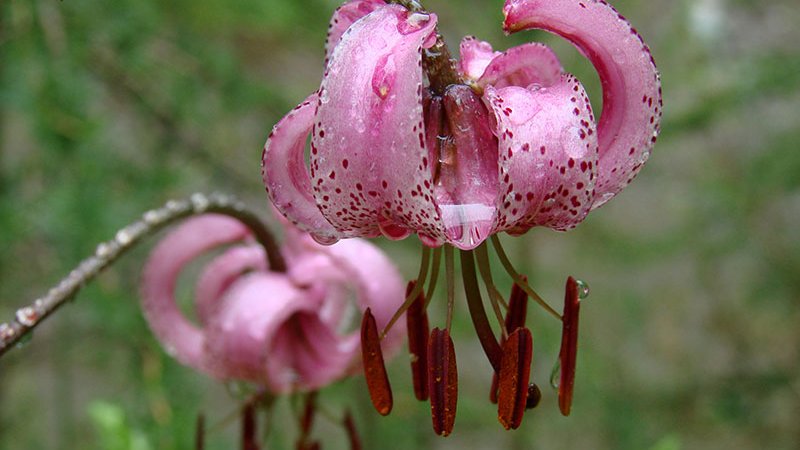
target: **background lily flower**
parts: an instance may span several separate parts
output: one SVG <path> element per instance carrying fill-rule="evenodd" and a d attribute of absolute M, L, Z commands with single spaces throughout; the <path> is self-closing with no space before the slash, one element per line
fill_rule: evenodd
<path fill-rule="evenodd" d="M 506 32 L 540 27 L 570 40 L 596 66 L 603 87 L 604 113 L 596 126 L 588 97 L 578 79 L 564 72 L 553 52 L 541 44 L 525 44 L 502 53 L 493 51 L 490 45 L 468 37 L 461 44 L 460 76 L 463 82 L 436 93 L 428 86 L 422 66 L 422 51 L 434 45 L 436 15 L 410 12 L 399 6 L 365 1 L 348 2 L 333 17 L 328 44 L 328 62 L 320 88 L 275 126 L 263 150 L 263 177 L 271 199 L 282 214 L 321 243 L 331 243 L 341 238 L 385 235 L 396 240 L 415 232 L 430 247 L 448 243 L 462 249 L 474 249 L 490 235 L 504 230 L 518 235 L 537 225 L 565 231 L 581 222 L 589 211 L 604 204 L 630 182 L 646 160 L 658 133 L 661 113 L 660 80 L 649 50 L 629 23 L 606 2 L 567 0 L 508 0 L 504 7 Z M 310 168 L 304 164 L 304 147 L 311 133 Z"/>
<path fill-rule="evenodd" d="M 249 241 L 248 227 L 228 217 L 210 214 L 189 220 L 172 232 L 155 248 L 144 269 L 142 287 L 142 307 L 152 329 L 168 353 L 184 364 L 222 380 L 245 380 L 265 386 L 274 393 L 316 389 L 349 374 L 356 365 L 360 346 L 358 332 L 351 333 L 344 328 L 352 318 L 361 314 L 349 308 L 350 297 L 354 295 L 359 311 L 370 307 L 378 322 L 384 324 L 402 301 L 403 285 L 397 269 L 378 249 L 365 241 L 353 240 L 324 248 L 297 230 L 287 226 L 282 253 L 289 269 L 284 273 L 269 271 L 263 247 Z M 199 277 L 195 291 L 196 324 L 187 319 L 176 304 L 175 290 L 181 270 L 193 260 L 208 251 L 228 244 L 233 244 L 209 262 Z M 398 341 L 398 332 L 388 338 L 390 343 Z"/>

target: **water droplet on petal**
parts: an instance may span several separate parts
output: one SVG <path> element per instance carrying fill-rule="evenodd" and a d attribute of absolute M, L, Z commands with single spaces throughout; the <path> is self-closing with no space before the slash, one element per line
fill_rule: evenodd
<path fill-rule="evenodd" d="M 578 290 L 578 295 L 579 299 L 583 299 L 587 298 L 590 292 L 589 284 L 584 281 L 580 280 L 576 280 L 576 282 Z"/>
<path fill-rule="evenodd" d="M 550 378 L 549 382 L 552 388 L 558 390 L 560 382 L 561 370 L 560 358 L 558 358 L 551 371 Z"/>

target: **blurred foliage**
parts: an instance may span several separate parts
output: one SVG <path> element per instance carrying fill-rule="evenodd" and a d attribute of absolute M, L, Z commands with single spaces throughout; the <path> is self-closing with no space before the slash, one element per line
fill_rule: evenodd
<path fill-rule="evenodd" d="M 489 372 L 461 305 L 454 328 L 461 382 L 455 434 L 444 440 L 431 433 L 427 406 L 414 401 L 406 363 L 401 356 L 390 367 L 397 399 L 392 416 L 382 419 L 372 412 L 361 379 L 348 380 L 324 392 L 321 399 L 333 417 L 352 407 L 368 449 L 391 441 L 395 448 L 794 449 L 800 440 L 800 239 L 796 230 L 800 217 L 800 101 L 800 9 L 795 0 L 750 1 L 744 0 L 617 0 L 612 3 L 631 20 L 650 45 L 663 76 L 665 113 L 663 131 L 650 163 L 631 187 L 575 230 L 564 234 L 539 229 L 513 240 L 513 258 L 545 297 L 558 300 L 565 276 L 573 273 L 590 282 L 593 293 L 584 306 L 575 404 L 570 419 L 559 417 L 551 390 L 515 433 L 503 432 L 487 399 Z M 44 292 L 97 244 L 147 209 L 196 190 L 233 192 L 268 214 L 259 172 L 260 149 L 272 124 L 319 85 L 327 20 L 337 3 L 333 0 L 118 0 L 6 0 L 0 3 L 0 317 L 11 318 L 14 310 Z M 196 415 L 202 411 L 215 424 L 237 409 L 238 398 L 209 379 L 177 364 L 163 353 L 138 312 L 137 280 L 147 249 L 134 250 L 41 329 L 26 347 L 0 359 L 0 449 L 191 448 Z M 439 14 L 442 33 L 454 47 L 462 35 L 475 35 L 504 48 L 532 39 L 552 44 L 566 68 L 583 80 L 599 111 L 599 83 L 589 64 L 567 44 L 538 31 L 505 38 L 500 29 L 500 0 L 425 0 L 425 6 Z M 536 310 L 531 318 L 536 344 L 534 375 L 544 386 L 558 349 L 559 327 Z M 280 401 L 269 427 L 289 431 L 289 438 L 271 432 L 270 448 L 289 448 L 296 401 Z M 383 244 L 411 277 L 414 271 L 417 245 L 412 241 Z M 209 450 L 235 447 L 237 425 L 215 427 L 207 440 Z M 335 423 L 321 420 L 317 432 L 327 448 L 345 448 L 345 435 Z M 432 321 L 442 322 L 442 302 L 433 303 Z"/>

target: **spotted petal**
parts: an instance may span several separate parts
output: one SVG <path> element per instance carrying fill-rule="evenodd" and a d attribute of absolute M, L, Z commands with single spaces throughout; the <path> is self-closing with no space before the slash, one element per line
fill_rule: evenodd
<path fill-rule="evenodd" d="M 521 234 L 533 226 L 545 226 L 560 230 L 574 227 L 586 216 L 591 205 L 597 159 L 597 137 L 590 105 L 582 86 L 572 75 L 564 74 L 558 83 L 546 88 L 524 88 L 513 86 L 498 89 L 488 86 L 483 99 L 494 114 L 499 145 L 501 192 L 503 196 L 499 207 L 496 231 L 506 230 L 513 234 Z"/>
<path fill-rule="evenodd" d="M 345 3 L 336 9 L 329 24 L 328 35 L 325 46 L 326 50 L 325 65 L 329 61 L 334 49 L 347 29 L 355 22 L 373 11 L 377 8 L 387 4 L 382 0 L 352 0 Z"/>
<path fill-rule="evenodd" d="M 323 216 L 316 204 L 311 192 L 311 183 L 305 162 L 304 153 L 307 137 L 313 126 L 317 95 L 313 94 L 275 125 L 266 142 L 262 158 L 262 177 L 273 204 L 281 213 L 285 217 L 303 231 L 310 233 L 313 238 L 322 243 L 329 244 L 337 241 L 340 235 Z"/>
<path fill-rule="evenodd" d="M 632 180 L 647 159 L 658 134 L 662 107 L 659 75 L 649 49 L 637 32 L 624 17 L 605 1 L 593 0 L 506 0 L 503 11 L 505 15 L 504 29 L 509 32 L 535 28 L 547 30 L 568 39 L 592 62 L 598 72 L 603 89 L 603 110 L 598 127 L 600 153 L 596 194 L 592 208 L 597 208 L 612 198 Z"/>
<path fill-rule="evenodd" d="M 312 130 L 311 167 L 313 194 L 324 215 L 342 237 L 374 237 L 382 231 L 391 237 L 404 237 L 411 230 L 432 236 L 442 236 L 432 195 L 432 187 L 422 114 L 422 90 L 421 49 L 429 44 L 437 16 L 407 12 L 403 7 L 393 5 L 377 9 L 352 25 L 345 33 L 333 53 L 320 89 L 316 119 Z"/>
<path fill-rule="evenodd" d="M 529 43 L 514 47 L 496 55 L 488 65 L 477 83 L 481 88 L 490 85 L 496 88 L 508 86 L 518 86 L 527 88 L 532 85 L 543 87 L 549 86 L 559 81 L 563 70 L 555 53 L 548 47 L 539 43 Z"/>

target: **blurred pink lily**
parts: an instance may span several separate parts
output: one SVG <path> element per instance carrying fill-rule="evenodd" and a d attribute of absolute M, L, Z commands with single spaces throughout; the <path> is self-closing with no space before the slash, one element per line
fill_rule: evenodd
<path fill-rule="evenodd" d="M 362 240 L 351 240 L 327 247 L 321 246 L 293 227 L 286 227 L 281 252 L 288 268 L 285 273 L 269 270 L 264 249 L 251 239 L 249 229 L 234 219 L 219 215 L 209 214 L 187 221 L 164 238 L 153 251 L 144 269 L 142 287 L 142 304 L 145 315 L 153 331 L 168 352 L 182 363 L 221 380 L 246 380 L 263 386 L 274 393 L 313 390 L 340 379 L 358 367 L 359 333 L 344 329 L 350 321 L 357 321 L 361 311 L 369 307 L 379 322 L 385 324 L 402 301 L 403 287 L 401 277 L 392 263 L 376 247 Z M 184 317 L 176 303 L 175 290 L 181 270 L 202 254 L 223 246 L 228 246 L 207 264 L 199 277 L 195 291 L 196 324 Z M 387 338 L 396 344 L 400 335 L 394 333 Z M 355 305 L 351 305 L 350 296 L 355 296 Z"/>
<path fill-rule="evenodd" d="M 498 53 L 487 43 L 468 37 L 461 42 L 460 84 L 452 84 L 442 92 L 431 92 L 421 63 L 423 52 L 434 44 L 436 15 L 416 13 L 376 0 L 357 0 L 346 3 L 333 16 L 328 42 L 328 59 L 321 87 L 275 126 L 265 145 L 262 172 L 270 198 L 283 215 L 326 245 L 346 237 L 372 237 L 382 234 L 395 240 L 416 232 L 426 245 L 435 247 L 447 242 L 461 249 L 472 249 L 500 230 L 519 235 L 536 225 L 564 231 L 579 224 L 589 212 L 611 199 L 633 179 L 647 159 L 659 130 L 661 99 L 659 76 L 649 50 L 633 27 L 604 0 L 507 0 L 503 9 L 507 33 L 537 27 L 563 36 L 589 58 L 599 73 L 603 90 L 603 113 L 597 125 L 582 84 L 564 71 L 554 53 L 543 44 L 529 43 Z M 310 167 L 305 167 L 304 147 L 311 134 Z"/>

